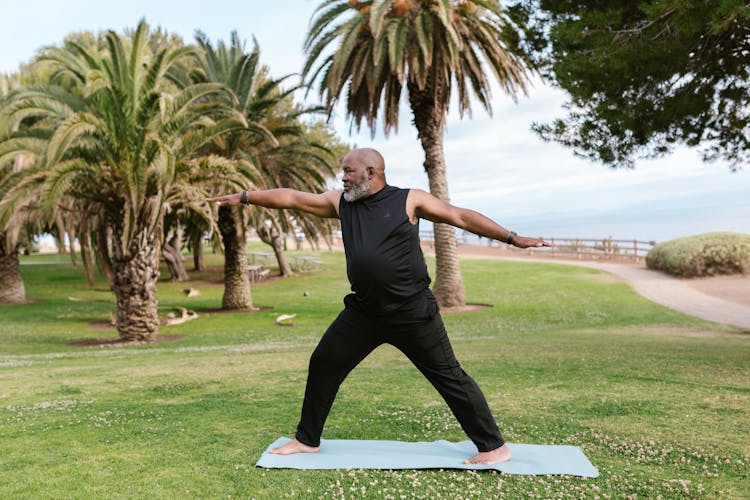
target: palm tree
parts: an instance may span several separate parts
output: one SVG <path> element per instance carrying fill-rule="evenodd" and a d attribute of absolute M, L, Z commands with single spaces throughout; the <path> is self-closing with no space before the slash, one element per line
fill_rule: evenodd
<path fill-rule="evenodd" d="M 348 115 L 359 129 L 363 118 L 373 133 L 380 113 L 385 133 L 397 127 L 402 89 L 406 86 L 414 123 L 425 154 L 424 168 L 428 176 L 431 194 L 449 201 L 443 145 L 444 128 L 450 99 L 455 87 L 460 112 L 470 111 L 472 94 L 486 110 L 490 111 L 490 91 L 489 70 L 505 91 L 515 98 L 519 90 L 526 91 L 527 74 L 522 60 L 510 53 L 504 42 L 509 25 L 498 0 L 326 0 L 315 12 L 306 41 L 307 60 L 302 73 L 312 81 L 320 79 L 320 93 L 330 110 L 344 92 Z M 435 224 L 435 243 L 437 263 L 434 292 L 441 306 L 456 306 L 465 304 L 465 293 L 458 263 L 454 229 L 444 224 Z M 330 50 L 336 42 L 335 52 Z"/>
<path fill-rule="evenodd" d="M 278 145 L 265 144 L 258 147 L 254 153 L 255 160 L 260 172 L 259 189 L 288 188 L 310 192 L 324 192 L 335 175 L 334 170 L 340 161 L 335 152 L 339 144 L 320 122 L 309 124 L 302 121 L 299 116 L 318 110 L 296 107 L 289 95 L 270 111 L 262 124 L 273 133 Z M 319 236 L 329 240 L 333 229 L 333 222 L 329 219 L 322 219 L 303 212 L 283 209 L 275 210 L 253 207 L 253 224 L 261 240 L 272 247 L 278 264 L 280 276 L 287 277 L 293 274 L 284 251 L 284 236 L 301 231 L 315 247 Z"/>
<path fill-rule="evenodd" d="M 215 48 L 205 34 L 198 32 L 196 36 L 197 50 L 195 56 L 196 63 L 189 75 L 191 81 L 203 83 L 210 82 L 223 85 L 234 95 L 235 109 L 247 122 L 248 128 L 221 137 L 205 148 L 205 152 L 222 157 L 247 177 L 237 186 L 243 190 L 253 186 L 260 177 L 249 153 L 257 144 L 267 141 L 275 142 L 273 135 L 259 123 L 267 109 L 275 105 L 276 101 L 268 96 L 279 85 L 279 81 L 262 78 L 260 63 L 260 53 L 257 43 L 249 53 L 235 31 L 231 34 L 229 45 L 220 40 Z M 224 248 L 224 293 L 222 299 L 222 309 L 251 309 L 253 305 L 245 250 L 246 240 L 246 228 L 240 207 L 221 206 L 218 210 L 217 226 Z M 213 191 L 222 192 L 231 187 L 227 183 L 213 181 Z"/>
<path fill-rule="evenodd" d="M 190 279 L 185 267 L 182 253 L 183 233 L 184 233 L 182 221 L 187 215 L 178 211 L 174 211 L 165 215 L 164 224 L 164 237 L 162 243 L 162 254 L 165 260 L 170 276 L 170 281 L 186 281 Z"/>
<path fill-rule="evenodd" d="M 102 50 L 68 40 L 62 48 L 49 48 L 39 60 L 53 70 L 52 84 L 31 87 L 15 95 L 7 107 L 12 122 L 34 121 L 36 125 L 11 137 L 0 149 L 22 152 L 35 144 L 44 143 L 45 151 L 39 168 L 14 186 L 10 194 L 27 192 L 41 182 L 41 201 L 48 206 L 55 206 L 67 194 L 97 208 L 111 235 L 113 277 L 112 286 L 117 301 L 117 331 L 123 340 L 152 341 L 158 330 L 156 286 L 159 275 L 159 253 L 165 203 L 178 187 L 189 190 L 190 183 L 185 178 L 193 174 L 195 168 L 210 168 L 210 160 L 199 162 L 194 159 L 195 152 L 219 134 L 244 126 L 244 120 L 231 112 L 231 96 L 218 84 L 196 84 L 181 88 L 174 83 L 177 78 L 174 71 L 179 61 L 190 54 L 191 49 L 173 43 L 154 41 L 145 21 L 141 21 L 130 37 L 107 31 Z M 185 196 L 203 199 L 198 189 L 193 187 Z M 209 108 L 216 120 L 204 117 Z"/>
<path fill-rule="evenodd" d="M 205 151 L 225 158 L 247 177 L 240 188 L 296 187 L 300 189 L 323 190 L 327 179 L 333 176 L 330 165 L 319 160 L 327 153 L 305 141 L 299 116 L 309 110 L 294 108 L 291 95 L 297 88 L 284 89 L 280 86 L 285 78 L 273 79 L 268 76 L 266 68 L 259 66 L 260 52 L 256 42 L 248 53 L 236 32 L 232 32 L 229 44 L 220 41 L 214 46 L 201 32 L 195 36 L 199 48 L 196 66 L 190 75 L 194 82 L 216 82 L 224 84 L 235 96 L 236 109 L 247 121 L 248 127 L 223 136 L 212 143 Z M 223 206 L 218 209 L 218 228 L 224 244 L 225 258 L 225 286 L 222 307 L 226 309 L 242 309 L 252 307 L 251 292 L 248 281 L 245 241 L 246 225 L 241 208 Z M 281 274 L 286 276 L 292 272 L 284 258 L 280 243 L 281 237 L 287 228 L 280 220 L 288 220 L 289 214 L 283 211 L 277 213 L 253 207 L 251 217 L 258 233 L 275 251 Z M 228 186 L 214 183 L 216 191 L 224 191 Z M 304 188 L 300 183 L 302 179 L 309 182 Z"/>
<path fill-rule="evenodd" d="M 192 217 L 187 220 L 186 234 L 187 236 L 187 248 L 193 257 L 193 270 L 202 272 L 206 270 L 203 247 L 205 242 L 204 241 L 207 235 L 208 229 L 212 228 L 211 223 L 202 223 L 202 221 L 196 224 Z"/>
<path fill-rule="evenodd" d="M 29 124 L 15 123 L 7 113 L 0 113 L 0 188 L 0 260 L 0 303 L 23 303 L 25 299 L 25 290 L 20 271 L 18 256 L 19 247 L 23 245 L 28 248 L 34 236 L 43 232 L 54 233 L 60 251 L 64 254 L 64 242 L 66 234 L 71 242 L 76 238 L 74 200 L 68 196 L 55 206 L 43 207 L 39 202 L 38 192 L 34 190 L 14 191 L 13 186 L 32 173 L 38 166 L 44 152 L 39 141 L 28 143 L 20 151 L 16 147 L 16 137 L 26 134 Z M 39 79 L 38 75 L 26 71 L 9 77 L 0 75 L 0 109 L 6 109 L 15 97 L 24 87 Z M 71 245 L 72 265 L 76 264 L 75 246 Z"/>
<path fill-rule="evenodd" d="M 26 299 L 24 284 L 20 270 L 19 251 L 19 237 L 23 227 L 18 217 L 14 217 L 6 222 L 0 234 L 0 304 L 15 304 L 24 303 Z"/>
<path fill-rule="evenodd" d="M 23 203 L 18 203 L 11 211 L 6 211 L 4 216 L 0 216 L 0 304 L 12 304 L 23 303 L 26 299 L 24 282 L 20 271 L 19 250 L 19 240 L 27 217 L 30 200 L 26 199 Z M 6 185 L 23 170 L 33 162 L 33 155 L 6 155 L 0 163 L 0 204 L 6 204 L 4 194 L 7 190 Z M 18 77 L 12 76 L 0 75 L 0 110 L 6 106 L 11 93 L 19 86 Z M 0 140 L 6 139 L 11 135 L 12 129 L 11 123 L 7 116 L 0 114 Z"/>

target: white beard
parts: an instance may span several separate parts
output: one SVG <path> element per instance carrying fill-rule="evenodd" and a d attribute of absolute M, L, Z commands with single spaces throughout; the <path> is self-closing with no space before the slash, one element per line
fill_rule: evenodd
<path fill-rule="evenodd" d="M 366 178 L 361 182 L 352 186 L 349 190 L 344 192 L 343 195 L 344 199 L 348 202 L 353 202 L 365 197 L 371 188 L 370 180 Z"/>

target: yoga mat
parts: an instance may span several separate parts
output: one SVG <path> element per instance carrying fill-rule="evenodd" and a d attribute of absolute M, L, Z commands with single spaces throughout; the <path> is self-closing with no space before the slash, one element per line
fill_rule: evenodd
<path fill-rule="evenodd" d="M 497 470 L 508 474 L 531 475 L 564 474 L 595 478 L 600 474 L 578 446 L 516 444 L 508 443 L 512 454 L 510 461 L 493 465 L 464 464 L 463 460 L 477 454 L 477 449 L 471 441 L 455 443 L 442 440 L 431 442 L 410 442 L 367 440 L 321 440 L 320 452 L 311 454 L 303 453 L 288 455 L 275 455 L 268 453 L 268 449 L 280 446 L 288 442 L 290 438 L 282 437 L 271 444 L 256 463 L 256 467 L 273 468 L 311 469 L 446 469 Z"/>

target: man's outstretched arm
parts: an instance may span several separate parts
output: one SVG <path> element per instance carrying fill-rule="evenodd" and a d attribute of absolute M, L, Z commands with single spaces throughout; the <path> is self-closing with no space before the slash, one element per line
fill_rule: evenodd
<path fill-rule="evenodd" d="M 246 203 L 276 209 L 291 209 L 304 211 L 320 217 L 333 218 L 338 218 L 338 205 L 341 195 L 341 191 L 329 191 L 319 194 L 284 188 L 277 188 L 268 190 L 246 191 Z M 242 192 L 227 195 L 209 198 L 206 201 L 214 202 L 218 205 L 237 205 L 242 203 Z"/>
<path fill-rule="evenodd" d="M 466 230 L 478 235 L 504 242 L 508 241 L 511 231 L 501 226 L 492 220 L 476 211 L 454 206 L 424 191 L 414 189 L 409 192 L 407 203 L 407 209 L 410 217 L 424 218 L 433 222 L 446 223 Z M 520 248 L 552 246 L 548 243 L 538 238 L 520 236 L 513 233 L 511 243 Z"/>

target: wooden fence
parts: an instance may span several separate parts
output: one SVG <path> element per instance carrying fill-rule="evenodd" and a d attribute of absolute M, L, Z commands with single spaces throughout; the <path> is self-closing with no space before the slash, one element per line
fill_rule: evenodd
<path fill-rule="evenodd" d="M 543 239 L 553 245 L 549 247 L 521 249 L 498 241 L 485 238 L 480 238 L 474 235 L 467 235 L 457 234 L 457 241 L 458 245 L 469 245 L 499 248 L 514 254 L 543 256 L 557 258 L 597 260 L 626 260 L 640 262 L 657 242 L 653 241 L 625 240 L 608 238 L 598 239 L 543 237 Z M 431 247 L 435 239 L 432 231 L 420 231 L 420 240 Z"/>

